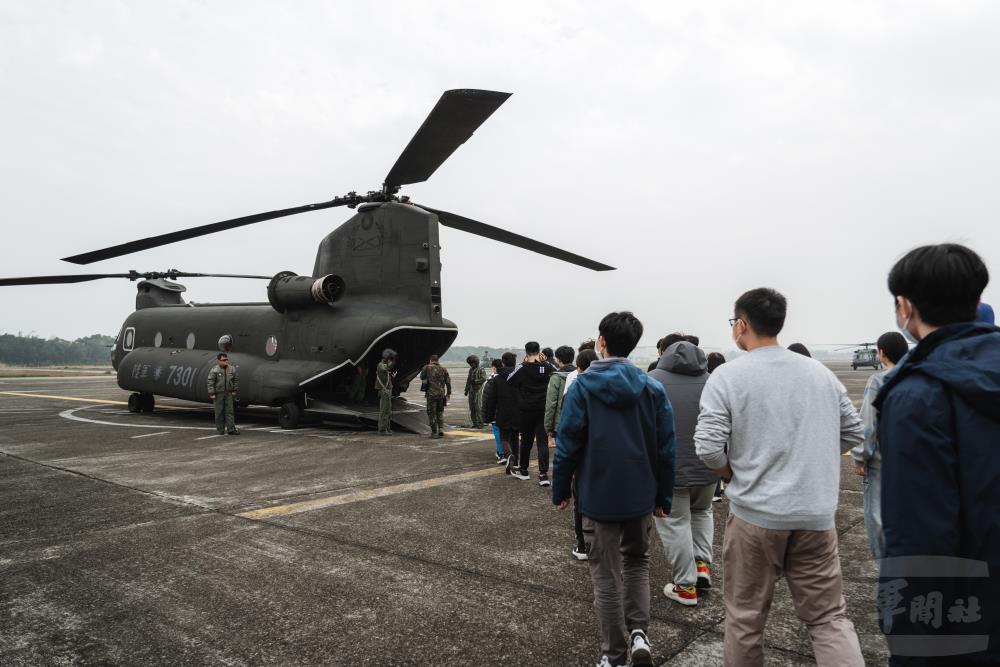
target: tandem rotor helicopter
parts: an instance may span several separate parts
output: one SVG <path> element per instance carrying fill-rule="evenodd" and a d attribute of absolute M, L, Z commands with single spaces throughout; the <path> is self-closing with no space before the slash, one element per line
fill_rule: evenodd
<path fill-rule="evenodd" d="M 186 303 L 178 278 L 197 277 L 269 278 L 265 276 L 176 272 L 84 274 L 0 279 L 0 286 L 73 283 L 116 277 L 137 281 L 136 311 L 127 318 L 118 333 L 111 359 L 119 387 L 130 392 L 129 410 L 152 412 L 156 395 L 210 404 L 205 380 L 221 349 L 240 370 L 240 405 L 277 406 L 279 426 L 294 429 L 305 411 L 372 424 L 375 420 L 374 370 L 385 347 L 398 352 L 393 416 L 398 425 L 422 431 L 423 421 L 416 418 L 421 408 L 398 397 L 432 354 L 442 355 L 456 338 L 458 326 L 443 317 L 439 224 L 598 271 L 613 270 L 610 266 L 469 218 L 415 203 L 397 195 L 401 186 L 426 181 L 463 142 L 510 97 L 509 93 L 474 89 L 446 90 L 390 170 L 381 188 L 364 194 L 353 192 L 323 202 L 246 216 L 141 239 L 65 258 L 67 262 L 83 265 L 234 228 L 310 211 L 347 205 L 357 213 L 321 240 L 310 277 L 284 270 L 270 278 L 264 303 Z"/>

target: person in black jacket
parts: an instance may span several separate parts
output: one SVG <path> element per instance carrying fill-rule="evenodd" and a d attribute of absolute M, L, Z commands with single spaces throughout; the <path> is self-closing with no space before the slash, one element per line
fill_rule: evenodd
<path fill-rule="evenodd" d="M 532 341 L 525 344 L 525 360 L 507 378 L 508 384 L 517 390 L 520 416 L 519 421 L 520 440 L 517 469 L 511 467 L 511 476 L 521 480 L 530 480 L 527 470 L 533 443 L 537 450 L 539 472 L 538 481 L 540 486 L 550 486 L 548 474 L 549 462 L 549 449 L 544 424 L 545 403 L 548 384 L 553 368 L 550 364 L 540 359 L 540 344 Z"/>
<path fill-rule="evenodd" d="M 483 405 L 483 421 L 487 423 L 495 423 L 499 429 L 504 453 L 498 458 L 498 463 L 507 465 L 506 474 L 511 474 L 512 469 L 516 469 L 518 464 L 519 431 L 518 429 L 520 416 L 518 408 L 518 398 L 515 389 L 509 385 L 508 379 L 513 370 L 517 359 L 513 353 L 508 352 L 503 354 L 500 360 L 501 366 L 487 384 L 484 390 Z"/>
<path fill-rule="evenodd" d="M 975 321 L 978 303 L 990 276 L 978 254 L 959 244 L 942 244 L 916 248 L 901 258 L 890 271 L 887 285 L 894 298 L 897 324 L 904 336 L 917 344 L 888 376 L 873 405 L 879 412 L 878 437 L 882 460 L 882 513 L 886 557 L 880 561 L 879 614 L 891 654 L 890 665 L 1000 665 L 1000 328 Z"/>

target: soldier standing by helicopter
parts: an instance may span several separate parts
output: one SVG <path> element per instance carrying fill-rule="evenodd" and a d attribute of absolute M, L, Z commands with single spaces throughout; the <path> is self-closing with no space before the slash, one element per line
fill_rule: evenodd
<path fill-rule="evenodd" d="M 207 378 L 207 387 L 210 400 L 214 402 L 215 422 L 217 430 L 220 435 L 226 432 L 230 435 L 239 435 L 235 422 L 235 404 L 238 387 L 238 378 L 235 367 L 230 368 L 228 364 L 228 354 L 221 351 L 217 356 L 218 364 L 209 371 Z"/>
<path fill-rule="evenodd" d="M 487 379 L 487 373 L 485 368 L 480 365 L 479 358 L 475 355 L 471 355 L 467 358 L 467 362 L 470 368 L 467 378 L 465 390 L 465 394 L 468 398 L 471 419 L 473 428 L 480 429 L 484 426 L 482 415 L 482 389 Z"/>
<path fill-rule="evenodd" d="M 391 434 L 391 405 L 393 390 L 393 382 L 396 353 L 393 349 L 386 348 L 382 354 L 382 360 L 376 368 L 376 390 L 379 396 L 379 424 L 378 428 L 379 434 L 386 435 Z"/>
<path fill-rule="evenodd" d="M 444 408 L 451 394 L 451 382 L 449 372 L 438 363 L 438 355 L 431 355 L 429 362 L 423 371 L 429 388 L 426 393 L 427 403 L 427 411 L 431 433 L 430 438 L 443 437 L 443 414 Z"/>

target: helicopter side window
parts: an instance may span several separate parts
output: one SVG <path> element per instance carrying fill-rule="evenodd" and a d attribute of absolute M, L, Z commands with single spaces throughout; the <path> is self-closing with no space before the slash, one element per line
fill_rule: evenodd
<path fill-rule="evenodd" d="M 123 338 L 122 349 L 125 351 L 129 351 L 133 350 L 134 346 L 135 338 L 135 327 L 129 327 L 125 329 Z"/>
<path fill-rule="evenodd" d="M 233 339 L 231 335 L 226 334 L 220 337 L 218 341 L 218 347 L 221 352 L 225 352 L 227 353 L 231 352 L 233 345 Z"/>

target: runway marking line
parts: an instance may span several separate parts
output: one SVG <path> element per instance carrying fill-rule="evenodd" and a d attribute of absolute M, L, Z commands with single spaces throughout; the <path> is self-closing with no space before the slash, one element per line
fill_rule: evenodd
<path fill-rule="evenodd" d="M 492 476 L 503 475 L 505 471 L 504 467 L 495 466 L 489 468 L 448 475 L 429 479 L 372 489 L 358 491 L 332 496 L 262 508 L 237 514 L 240 518 L 261 519 L 295 514 L 371 500 L 413 491 L 423 490 L 454 483 Z"/>
<path fill-rule="evenodd" d="M 121 405 L 128 405 L 127 401 L 120 401 L 103 399 L 80 397 L 76 397 L 57 395 L 49 395 L 24 392 L 0 391 L 0 395 L 37 398 L 72 401 L 94 404 Z M 204 409 L 204 406 L 193 406 L 189 407 L 166 405 L 159 405 L 156 409 L 167 410 L 177 410 L 186 411 Z"/>
<path fill-rule="evenodd" d="M 51 395 L 46 395 L 34 393 L 3 391 L 0 395 L 51 399 L 58 400 L 64 400 L 100 404 L 121 405 L 127 405 L 127 402 L 101 399 L 74 397 Z"/>
<path fill-rule="evenodd" d="M 167 434 L 171 431 L 163 431 L 161 432 L 143 434 L 132 436 L 131 435 L 131 439 L 145 438 L 150 437 Z"/>

